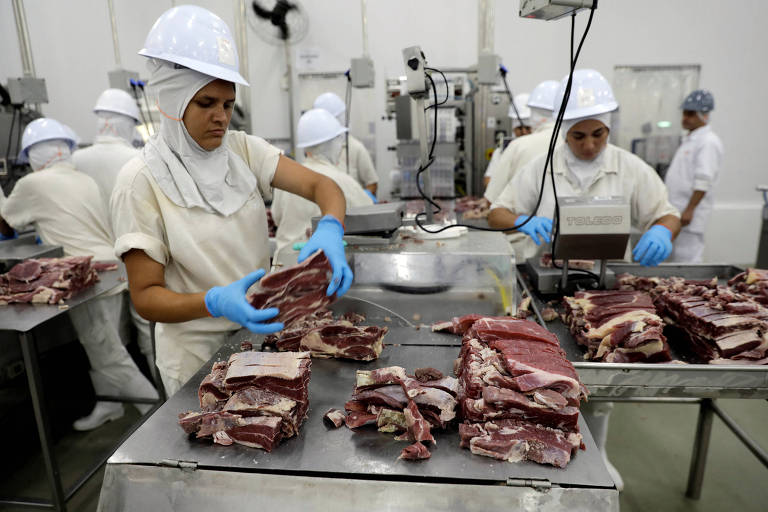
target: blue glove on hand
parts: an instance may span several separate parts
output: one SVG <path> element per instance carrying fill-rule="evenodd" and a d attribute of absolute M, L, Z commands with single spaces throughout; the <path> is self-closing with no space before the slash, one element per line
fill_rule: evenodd
<path fill-rule="evenodd" d="M 518 230 L 528 235 L 537 245 L 541 245 L 541 243 L 548 243 L 551 241 L 550 236 L 554 222 L 550 219 L 545 217 L 534 216 L 534 217 Z M 514 223 L 516 228 L 530 217 L 526 215 L 519 215 Z M 541 237 L 542 242 L 538 241 Z"/>
<path fill-rule="evenodd" d="M 284 329 L 283 323 L 262 323 L 274 317 L 280 312 L 277 308 L 259 309 L 254 308 L 246 299 L 246 292 L 250 287 L 265 275 L 264 269 L 260 269 L 224 287 L 213 287 L 205 294 L 205 305 L 210 314 L 214 317 L 224 317 L 245 327 L 254 333 L 269 334 Z"/>
<path fill-rule="evenodd" d="M 301 250 L 298 257 L 298 262 L 300 263 L 321 248 L 329 261 L 333 271 L 331 282 L 327 289 L 327 296 L 331 295 L 335 292 L 339 298 L 347 292 L 353 282 L 353 274 L 347 262 L 342 238 L 344 229 L 340 221 L 330 215 L 326 215 L 320 219 L 314 232 L 306 244 Z"/>
<path fill-rule="evenodd" d="M 6 236 L 1 233 L 0 234 L 0 241 L 2 241 L 16 239 L 18 238 L 18 233 L 14 230 L 13 229 L 13 234 L 9 236 Z"/>
<path fill-rule="evenodd" d="M 633 250 L 633 259 L 644 266 L 655 266 L 662 262 L 670 255 L 673 246 L 671 238 L 672 234 L 669 229 L 658 224 L 653 226 L 643 235 L 638 243 Z"/>
<path fill-rule="evenodd" d="M 375 195 L 369 190 L 364 188 L 364 192 L 371 198 L 374 204 L 377 204 L 378 202 L 378 201 Z"/>

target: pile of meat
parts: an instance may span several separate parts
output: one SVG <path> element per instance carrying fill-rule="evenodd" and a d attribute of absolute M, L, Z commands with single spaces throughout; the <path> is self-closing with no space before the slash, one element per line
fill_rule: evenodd
<path fill-rule="evenodd" d="M 454 205 L 454 211 L 462 214 L 462 219 L 478 219 L 487 218 L 490 211 L 490 202 L 483 197 L 465 196 L 456 199 Z"/>
<path fill-rule="evenodd" d="M 673 339 L 681 353 L 692 361 L 714 364 L 768 364 L 768 309 L 754 299 L 754 294 L 737 291 L 738 284 L 746 284 L 746 280 L 737 279 L 731 287 L 718 285 L 717 280 L 705 281 L 688 280 L 678 277 L 665 278 L 651 277 L 639 277 L 623 273 L 618 278 L 619 287 L 625 289 L 645 289 L 652 297 L 657 311 L 674 334 Z"/>
<path fill-rule="evenodd" d="M 98 272 L 113 270 L 119 268 L 115 262 L 92 262 L 92 256 L 72 256 L 74 257 L 29 259 L 17 264 L 6 273 L 0 275 L 0 305 L 19 303 L 59 304 L 99 281 Z"/>
<path fill-rule="evenodd" d="M 572 297 L 564 297 L 565 312 L 562 319 L 578 343 L 587 349 L 584 358 L 588 360 L 619 363 L 636 362 L 663 362 L 671 359 L 667 342 L 663 332 L 664 325 L 662 318 L 658 316 L 651 296 L 647 292 L 632 290 L 607 290 L 603 291 L 579 291 Z"/>
<path fill-rule="evenodd" d="M 338 428 L 343 423 L 352 430 L 367 426 L 376 426 L 380 432 L 398 433 L 396 439 L 413 443 L 403 449 L 399 458 L 407 460 L 428 459 L 431 455 L 424 443 L 436 443 L 431 433 L 432 428 L 444 429 L 456 416 L 455 408 L 457 403 L 458 384 L 457 379 L 446 376 L 434 368 L 419 368 L 411 375 L 407 375 L 404 368 L 396 366 L 367 371 L 359 369 L 356 374 L 356 384 L 352 397 L 345 405 L 346 413 L 333 408 L 326 413 L 325 419 Z"/>
<path fill-rule="evenodd" d="M 318 251 L 302 263 L 268 275 L 259 281 L 257 290 L 248 296 L 249 302 L 257 309 L 276 307 L 281 311 L 274 321 L 284 322 L 285 328 L 277 334 L 265 337 L 264 345 L 282 351 L 310 351 L 313 357 L 330 357 L 369 361 L 379 357 L 383 349 L 383 338 L 388 331 L 386 327 L 358 325 L 366 319 L 352 312 L 335 319 L 327 307 L 335 300 L 336 296 L 327 297 L 326 292 L 332 272 L 329 262 L 322 252 Z"/>
<path fill-rule="evenodd" d="M 459 413 L 463 423 L 458 426 L 462 447 L 470 449 L 472 453 L 514 462 L 528 460 L 564 468 L 578 449 L 583 446 L 578 426 L 579 404 L 589 394 L 562 350 L 555 335 L 535 323 L 524 320 L 470 315 L 432 326 L 434 330 L 444 330 L 463 335 L 461 353 L 455 364 L 455 372 L 459 379 Z"/>
<path fill-rule="evenodd" d="M 569 269 L 578 269 L 591 271 L 595 269 L 595 260 L 575 259 L 571 259 L 567 261 Z M 562 268 L 564 261 L 560 259 L 553 259 L 552 254 L 550 253 L 545 253 L 540 257 L 539 264 L 541 268 Z"/>
<path fill-rule="evenodd" d="M 736 291 L 743 293 L 748 295 L 756 301 L 764 305 L 768 306 L 768 270 L 764 269 L 760 269 L 748 268 L 746 271 L 739 274 L 729 280 L 728 285 Z"/>
<path fill-rule="evenodd" d="M 248 351 L 232 354 L 227 362 L 222 361 L 214 363 L 211 372 L 202 380 L 198 392 L 201 411 L 189 411 L 179 415 L 179 424 L 187 434 L 196 434 L 197 438 L 212 438 L 214 443 L 225 445 L 236 443 L 269 451 L 284 438 L 295 436 L 308 413 L 308 389 L 311 371 L 311 361 L 308 352 L 290 352 L 276 353 Z"/>

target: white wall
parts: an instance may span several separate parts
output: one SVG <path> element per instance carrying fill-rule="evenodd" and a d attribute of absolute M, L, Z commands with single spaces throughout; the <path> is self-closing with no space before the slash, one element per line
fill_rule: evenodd
<path fill-rule="evenodd" d="M 748 262 L 754 260 L 761 199 L 753 187 L 759 182 L 768 182 L 768 176 L 758 152 L 763 140 L 766 106 L 759 99 L 768 74 L 764 64 L 768 33 L 760 28 L 760 20 L 768 19 L 768 3 L 763 0 L 739 0 L 737 12 L 726 12 L 728 4 L 718 0 L 602 0 L 578 64 L 600 70 L 610 81 L 614 65 L 701 63 L 701 86 L 712 89 L 718 104 L 711 123 L 723 140 L 726 152 L 722 179 L 715 192 L 718 199 L 708 235 L 708 258 L 714 261 Z M 44 113 L 70 124 L 86 142 L 92 138 L 96 127 L 89 110 L 100 91 L 107 87 L 106 71 L 115 68 L 106 0 L 25 0 L 37 74 L 47 80 L 51 103 L 43 107 Z M 369 111 L 369 119 L 376 122 L 378 167 L 385 192 L 394 155 L 385 148 L 394 143 L 394 123 L 380 119 L 384 112 L 384 79 L 402 74 L 401 49 L 409 45 L 421 44 L 431 66 L 472 66 L 477 55 L 477 2 L 468 0 L 368 0 L 369 49 L 376 66 L 375 103 L 354 106 Z M 567 71 L 569 21 L 545 22 L 518 18 L 516 0 L 495 1 L 495 49 L 510 70 L 510 83 L 516 91 L 527 91 L 544 78 L 560 79 Z M 310 32 L 300 47 L 315 47 L 323 54 L 320 61 L 328 72 L 348 68 L 348 58 L 362 54 L 360 3 L 354 0 L 303 0 L 310 17 Z M 267 137 L 288 137 L 287 95 L 282 88 L 284 66 L 282 50 L 263 42 L 249 29 L 249 54 L 254 133 Z M 172 3 L 147 0 L 115 0 L 124 68 L 144 71 L 143 57 L 136 55 L 151 24 Z M 22 74 L 11 2 L 1 2 L 0 11 L 0 81 Z M 193 1 L 212 10 L 234 27 L 234 1 Z M 577 20 L 577 34 L 583 29 L 587 16 L 581 13 Z"/>

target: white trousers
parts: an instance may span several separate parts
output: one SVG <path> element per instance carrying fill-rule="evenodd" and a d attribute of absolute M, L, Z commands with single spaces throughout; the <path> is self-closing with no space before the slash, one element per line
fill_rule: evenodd
<path fill-rule="evenodd" d="M 705 246 L 703 233 L 694 233 L 683 228 L 678 236 L 674 241 L 673 250 L 668 260 L 669 262 L 684 263 L 698 263 L 702 262 L 704 248 Z"/>
<path fill-rule="evenodd" d="M 81 305 L 69 312 L 80 341 L 84 348 L 90 363 L 92 383 L 97 394 L 149 398 L 158 398 L 157 391 L 136 366 L 123 344 L 119 334 L 119 325 L 123 298 L 121 293 L 113 296 L 94 299 Z"/>

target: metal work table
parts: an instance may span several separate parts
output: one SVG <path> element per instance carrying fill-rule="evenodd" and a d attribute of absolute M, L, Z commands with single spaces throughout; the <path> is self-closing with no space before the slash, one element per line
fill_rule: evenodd
<path fill-rule="evenodd" d="M 66 509 L 66 503 L 99 468 L 105 462 L 106 456 L 85 472 L 70 489 L 63 490 L 58 465 L 55 458 L 38 357 L 38 342 L 36 335 L 37 329 L 50 320 L 116 288 L 125 280 L 125 271 L 122 264 L 119 270 L 99 273 L 100 281 L 93 286 L 73 296 L 63 305 L 29 304 L 14 304 L 0 307 L 0 331 L 16 332 L 21 348 L 45 465 L 45 469 L 51 492 L 52 500 L 46 500 L 18 497 L 0 497 L 0 505 L 11 505 L 62 510 Z"/>
<path fill-rule="evenodd" d="M 55 257 L 60 257 L 64 255 L 61 247 L 41 244 L 36 244 L 36 236 L 33 232 L 32 234 L 24 234 L 15 239 L 0 242 L 0 273 L 4 273 L 17 263 L 26 259 L 32 258 Z"/>
<path fill-rule="evenodd" d="M 581 380 L 590 392 L 590 399 L 604 401 L 675 403 L 700 404 L 700 409 L 686 495 L 697 500 L 700 496 L 713 417 L 717 415 L 736 436 L 768 467 L 768 454 L 737 425 L 714 401 L 718 398 L 768 399 L 768 365 L 720 365 L 669 363 L 658 364 L 589 362 L 584 360 L 583 352 L 560 317 L 547 323 L 541 316 L 541 311 L 546 305 L 546 299 L 530 292 L 529 284 L 523 276 L 523 268 L 518 268 L 518 286 L 532 296 L 532 309 L 536 320 L 558 336 L 561 346 L 576 369 Z M 691 279 L 710 279 L 716 276 L 722 284 L 742 270 L 737 267 L 726 265 L 693 265 L 665 264 L 651 268 L 630 264 L 608 264 L 615 274 L 628 273 L 640 276 L 657 276 L 662 277 L 679 276 Z M 668 340 L 673 359 L 682 359 L 676 348 L 676 339 L 671 336 Z M 562 312 L 561 304 L 552 304 L 558 312 Z"/>
<path fill-rule="evenodd" d="M 503 503 L 506 507 L 517 502 L 572 510 L 618 510 L 618 495 L 585 423 L 579 420 L 587 451 L 579 451 L 565 470 L 528 462 L 513 464 L 475 455 L 460 447 L 456 426 L 434 433 L 438 445 L 430 447 L 432 458 L 414 463 L 396 460 L 406 443 L 395 441 L 392 435 L 361 427 L 357 433 L 343 427 L 334 430 L 323 423 L 323 414 L 331 407 L 342 409 L 354 390 L 354 369 L 401 365 L 412 371 L 419 366 L 432 366 L 450 375 L 458 351 L 456 347 L 387 345 L 379 359 L 369 363 L 328 359 L 313 359 L 310 386 L 310 413 L 298 436 L 285 440 L 270 453 L 238 445 L 223 447 L 206 440 L 189 439 L 177 424 L 178 413 L 198 409 L 197 388 L 214 361 L 224 359 L 240 349 L 238 336 L 229 341 L 179 392 L 168 400 L 108 461 L 99 509 L 105 512 L 125 510 L 127 502 L 135 510 L 162 510 L 160 504 L 173 503 L 176 510 L 208 510 L 211 505 L 274 504 L 293 510 L 353 510 L 386 503 L 386 509 L 409 510 L 433 509 L 436 503 L 446 503 L 446 510 L 460 505 L 463 510 L 486 510 L 490 503 Z M 418 338 L 426 332 L 411 330 L 411 337 Z M 286 493 L 275 493 L 274 489 L 287 489 Z M 269 490 L 268 495 L 261 494 L 260 489 Z M 386 338 L 389 343 L 403 341 Z"/>

